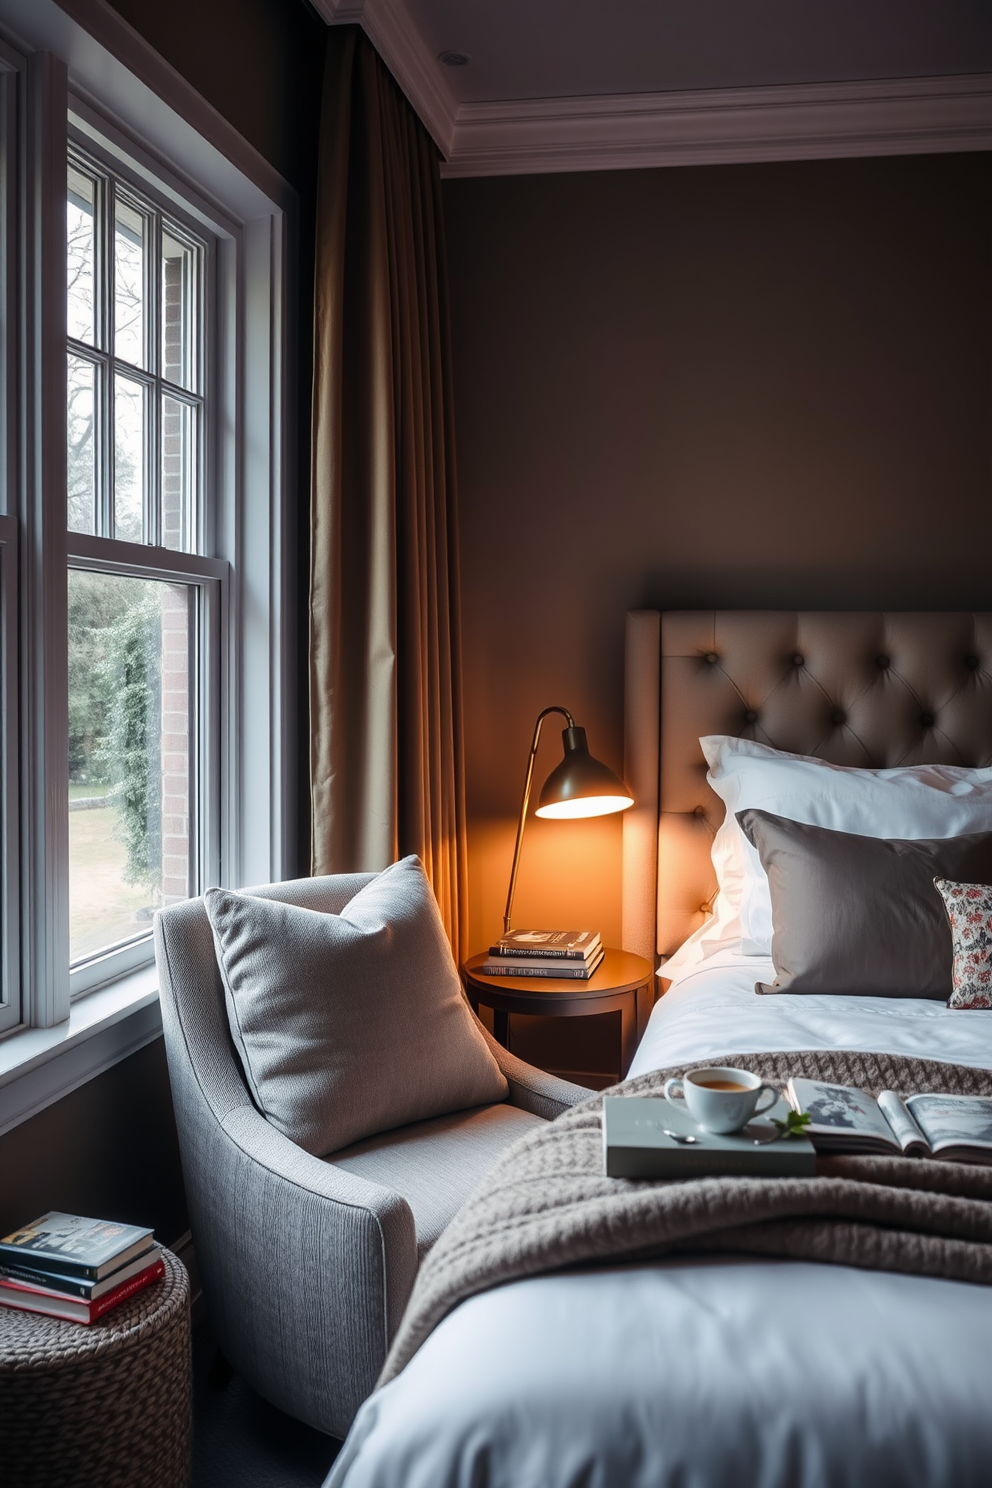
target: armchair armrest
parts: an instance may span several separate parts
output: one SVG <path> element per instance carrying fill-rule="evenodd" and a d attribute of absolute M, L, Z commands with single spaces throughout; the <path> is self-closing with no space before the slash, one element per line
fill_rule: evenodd
<path fill-rule="evenodd" d="M 537 1068 L 516 1057 L 498 1043 L 480 1020 L 479 1024 L 489 1047 L 510 1087 L 508 1098 L 509 1104 L 550 1120 L 560 1115 L 566 1110 L 585 1101 L 595 1094 L 593 1090 L 561 1079 Z"/>
<path fill-rule="evenodd" d="M 414 1219 L 408 1203 L 398 1193 L 309 1155 L 271 1127 L 253 1107 L 241 1104 L 219 1118 L 201 1118 L 201 1139 L 192 1166 L 205 1162 L 196 1182 L 187 1177 L 195 1245 L 212 1325 L 221 1347 L 260 1393 L 277 1405 L 324 1431 L 343 1438 L 361 1401 L 373 1387 L 412 1286 L 418 1263 Z"/>

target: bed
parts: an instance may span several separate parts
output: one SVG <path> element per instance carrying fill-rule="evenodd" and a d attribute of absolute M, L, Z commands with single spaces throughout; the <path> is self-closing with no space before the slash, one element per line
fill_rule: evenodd
<path fill-rule="evenodd" d="M 734 1483 L 746 1488 L 937 1488 L 987 1484 L 992 1460 L 992 1288 L 927 1276 L 731 1255 L 692 1256 L 539 1275 L 472 1297 L 446 1316 L 398 1376 L 365 1403 L 328 1480 L 329 1488 L 719 1488 Z M 700 736 L 742 737 L 779 750 L 865 770 L 922 764 L 985 768 L 992 757 L 992 616 L 969 614 L 640 613 L 628 617 L 625 772 L 637 798 L 624 832 L 624 945 L 655 958 L 666 994 L 657 1002 L 628 1076 L 733 1052 L 842 1048 L 939 1059 L 976 1069 L 992 1069 L 992 1012 L 959 1010 L 925 997 L 756 996 L 755 984 L 771 982 L 775 970 L 760 944 L 722 921 L 712 854 L 725 807 L 707 783 Z"/>

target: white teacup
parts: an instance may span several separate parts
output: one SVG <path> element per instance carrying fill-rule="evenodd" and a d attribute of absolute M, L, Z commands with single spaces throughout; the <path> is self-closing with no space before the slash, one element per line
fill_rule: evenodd
<path fill-rule="evenodd" d="M 699 1126 L 713 1134 L 727 1134 L 737 1131 L 756 1115 L 769 1110 L 779 1100 L 779 1092 L 751 1072 L 729 1067 L 709 1067 L 694 1070 L 679 1078 L 671 1078 L 666 1082 L 664 1096 L 673 1102 L 681 1097 Z M 758 1103 L 766 1091 L 770 1098 L 763 1104 Z"/>

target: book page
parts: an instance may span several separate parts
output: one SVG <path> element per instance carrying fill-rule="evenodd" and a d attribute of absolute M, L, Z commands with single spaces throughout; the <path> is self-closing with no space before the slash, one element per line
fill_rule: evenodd
<path fill-rule="evenodd" d="M 890 1145 L 894 1142 L 892 1131 L 873 1097 L 861 1089 L 800 1078 L 789 1080 L 789 1090 L 797 1110 L 808 1112 L 812 1120 L 806 1130 L 810 1134 L 835 1132 L 841 1136 L 845 1130 L 857 1135 L 878 1137 Z"/>
<path fill-rule="evenodd" d="M 992 1150 L 992 1098 L 927 1094 L 919 1094 L 909 1098 L 906 1103 L 935 1153 L 949 1146 L 967 1145 Z"/>
<path fill-rule="evenodd" d="M 924 1134 L 911 1113 L 900 1097 L 892 1091 L 882 1091 L 878 1098 L 878 1106 L 887 1120 L 897 1141 L 904 1152 L 910 1151 L 914 1147 L 921 1152 L 929 1151 L 929 1144 Z"/>

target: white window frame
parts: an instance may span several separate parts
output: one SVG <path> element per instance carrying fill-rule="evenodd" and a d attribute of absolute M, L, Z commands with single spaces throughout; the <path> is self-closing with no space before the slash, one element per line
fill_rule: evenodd
<path fill-rule="evenodd" d="M 0 0 L 0 68 L 15 67 L 19 134 L 19 265 L 7 275 L 8 304 L 19 303 L 18 370 L 24 405 L 7 410 L 8 475 L 16 470 L 21 516 L 0 517 L 0 678 L 8 741 L 17 741 L 24 764 L 18 841 L 15 798 L 3 821 L 20 859 L 20 941 L 5 935 L 10 984 L 21 988 L 21 1022 L 0 1038 L 0 1134 L 157 1036 L 161 1028 L 153 963 L 120 973 L 122 957 L 83 978 L 86 994 L 71 1001 L 68 942 L 66 590 L 68 567 L 134 566 L 134 572 L 194 583 L 200 592 L 208 661 L 200 674 L 206 733 L 219 744 L 204 787 L 218 802 L 215 831 L 203 850 L 205 880 L 235 886 L 284 878 L 296 862 L 290 765 L 295 758 L 293 551 L 286 518 L 295 477 L 292 320 L 286 265 L 296 226 L 296 198 L 290 187 L 108 7 L 91 0 Z M 125 174 L 153 181 L 156 196 L 175 199 L 180 217 L 193 215 L 216 240 L 217 305 L 212 329 L 220 371 L 215 390 L 218 444 L 207 456 L 216 494 L 200 557 L 65 532 L 65 175 L 70 107 L 73 127 L 91 152 L 126 161 Z M 20 687 L 10 681 L 11 637 L 19 629 Z"/>
<path fill-rule="evenodd" d="M 18 73 L 24 61 L 14 50 L 0 44 L 0 289 L 4 335 L 0 341 L 0 373 L 5 383 L 0 401 L 0 473 L 7 499 L 0 503 L 0 768 L 3 777 L 0 786 L 0 1036 L 19 1024 L 21 1016 L 20 977 L 20 906 L 18 894 L 19 842 L 18 658 L 17 649 L 19 591 L 18 574 L 16 430 L 18 419 L 16 392 L 18 335 L 17 330 L 16 270 L 18 261 L 16 204 L 20 175 L 18 146 L 22 132 L 18 122 Z"/>
<path fill-rule="evenodd" d="M 18 1027 L 21 1019 L 20 976 L 20 905 L 18 896 L 19 788 L 18 751 L 18 674 L 16 641 L 18 629 L 17 544 L 16 517 L 0 513 L 0 769 L 3 775 L 0 790 L 0 1035 Z"/>
<path fill-rule="evenodd" d="M 222 783 L 228 759 L 236 766 L 217 703 L 229 668 L 226 652 L 231 638 L 224 633 L 219 617 L 229 610 L 228 585 L 231 563 L 175 550 L 70 530 L 67 534 L 67 567 L 192 584 L 199 592 L 199 652 L 189 673 L 196 687 L 194 713 L 198 721 L 193 779 L 197 782 L 201 808 L 196 814 L 195 892 L 225 878 L 224 865 L 231 860 L 230 845 L 222 844 L 220 828 Z M 238 227 L 170 177 L 163 181 L 161 170 L 93 108 L 69 94 L 68 145 L 78 146 L 114 182 L 131 187 L 151 204 L 168 213 L 190 234 L 201 234 L 204 280 L 209 289 L 198 378 L 199 396 L 208 411 L 206 434 L 198 451 L 201 496 L 196 515 L 196 547 L 201 551 L 214 548 L 217 528 L 215 492 L 223 494 L 219 444 L 214 429 L 221 404 L 217 364 L 214 307 L 236 293 L 236 251 L 217 252 L 220 242 L 236 246 Z M 69 996 L 71 1000 L 152 961 L 151 929 L 145 935 L 69 966 Z M 112 407 L 102 413 L 103 437 L 112 441 Z M 112 370 L 117 356 L 110 344 L 97 354 Z M 112 402 L 113 375 L 106 378 L 107 402 Z M 148 375 L 148 384 L 157 387 L 160 377 Z M 108 257 L 114 249 L 109 241 L 102 250 Z M 236 344 L 226 348 L 228 356 L 236 356 Z"/>
<path fill-rule="evenodd" d="M 100 136 L 117 132 L 105 121 L 97 122 L 92 110 L 70 94 L 68 144 L 74 156 L 82 155 L 104 176 L 109 200 L 107 213 L 100 204 L 100 228 L 105 228 L 105 215 L 113 221 L 114 203 L 119 196 L 132 197 L 156 211 L 200 250 L 199 278 L 204 286 L 204 304 L 208 310 L 214 300 L 216 245 L 211 215 L 193 201 L 181 205 L 166 192 L 155 189 L 157 183 L 148 170 L 143 172 L 122 146 L 109 150 Z M 186 405 L 208 411 L 207 440 L 197 439 L 198 490 L 213 485 L 213 463 L 216 441 L 210 438 L 215 364 L 211 318 L 207 313 L 202 331 L 201 351 L 196 372 L 196 388 L 190 389 L 168 382 L 159 370 L 124 365 L 124 376 L 141 383 L 151 395 L 149 403 L 157 403 L 163 393 Z M 99 346 L 68 336 L 68 353 L 95 366 L 104 366 L 106 395 L 100 414 L 100 434 L 108 446 L 112 441 L 117 364 L 123 361 L 112 345 Z M 161 336 L 160 265 L 156 244 L 152 243 L 146 293 L 154 305 L 150 337 L 158 344 Z M 204 502 L 199 503 L 192 550 L 199 553 L 205 545 Z M 153 483 L 158 451 L 154 440 L 150 441 L 145 476 L 146 484 Z M 101 245 L 102 267 L 106 272 L 115 250 L 112 237 Z M 235 238 L 237 228 L 225 220 L 223 232 L 227 240 Z M 101 285 L 97 298 L 110 300 L 110 284 Z M 67 537 L 71 548 L 76 533 L 71 529 Z M 161 354 L 157 344 L 154 359 L 157 365 Z M 112 473 L 104 484 L 113 487 Z M 104 308 L 101 319 L 110 320 Z M 110 333 L 106 322 L 100 331 Z M 196 313 L 201 308 L 197 296 Z"/>

